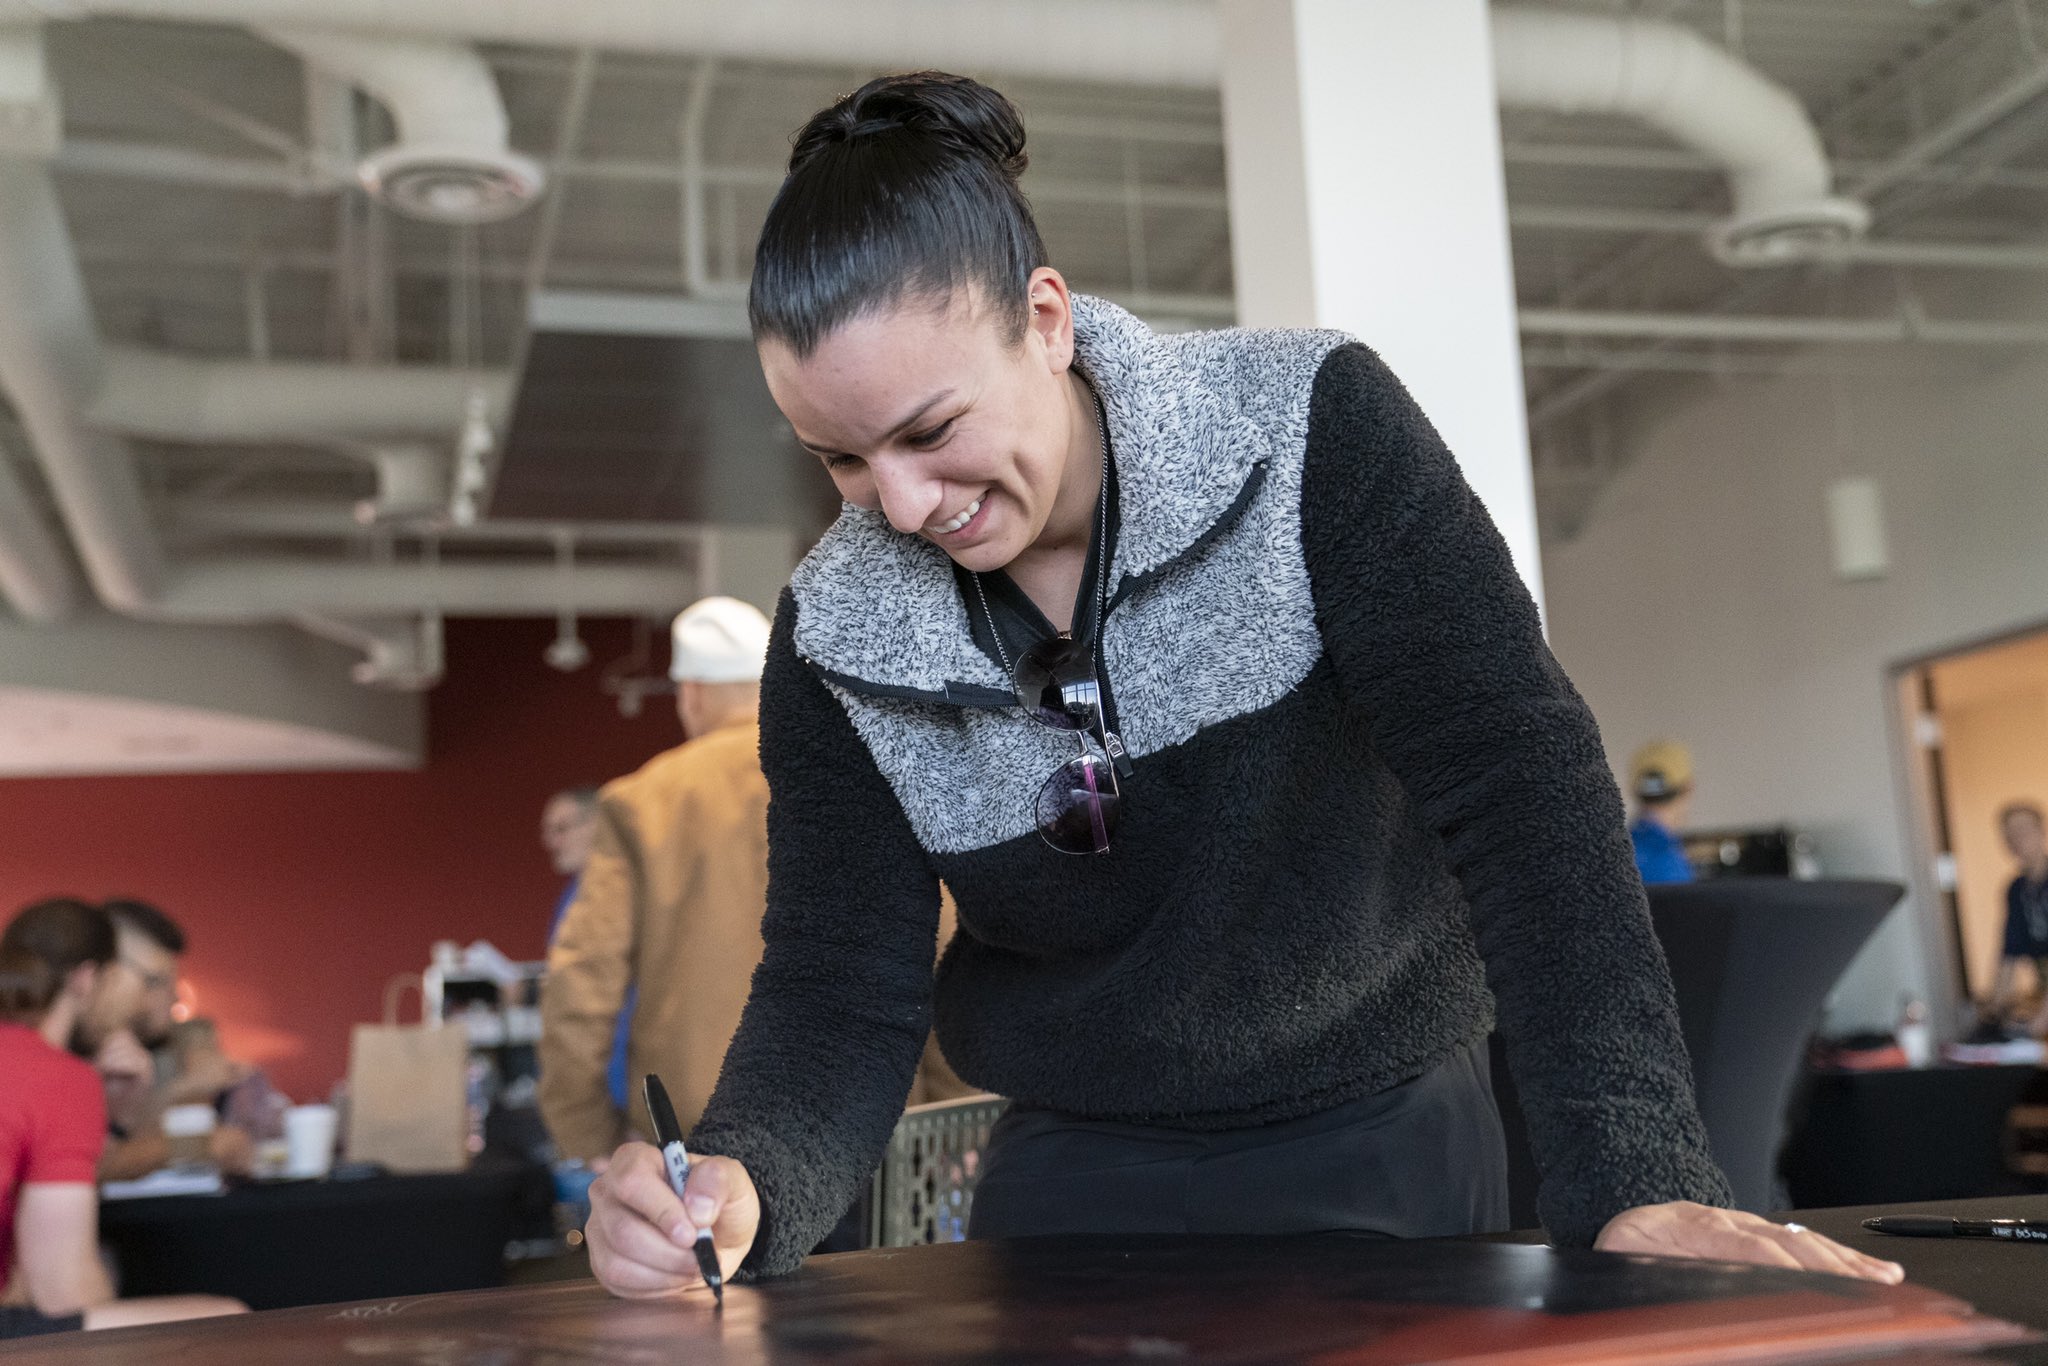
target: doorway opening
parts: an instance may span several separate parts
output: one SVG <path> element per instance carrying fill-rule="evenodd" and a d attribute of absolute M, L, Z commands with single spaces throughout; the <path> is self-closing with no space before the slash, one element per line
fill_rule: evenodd
<path fill-rule="evenodd" d="M 1896 672 L 1897 703 L 1912 780 L 1915 843 L 1920 872 L 1944 908 L 1958 990 L 1967 1001 L 1989 998 L 2000 963 L 2007 909 L 2007 890 L 2018 870 L 2001 834 L 1999 813 L 2020 802 L 2048 810 L 2048 624 L 2023 633 L 1907 663 Z M 2048 992 L 2048 982 L 2033 981 L 2033 968 L 2022 965 L 2021 991 Z"/>

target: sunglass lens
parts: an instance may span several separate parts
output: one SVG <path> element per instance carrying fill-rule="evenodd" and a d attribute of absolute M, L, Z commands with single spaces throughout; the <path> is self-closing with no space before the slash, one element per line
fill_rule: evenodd
<path fill-rule="evenodd" d="M 1071 760 L 1050 776 L 1042 787 L 1036 801 L 1037 826 L 1043 840 L 1054 849 L 1071 854 L 1105 853 L 1119 821 L 1120 798 L 1113 770 L 1107 760 L 1090 753 Z"/>
<path fill-rule="evenodd" d="M 1028 650 L 1019 660 L 1013 675 L 1019 701 L 1038 722 L 1057 729 L 1077 731 L 1095 727 L 1100 715 L 1100 694 L 1090 650 L 1067 638 L 1051 638 Z"/>

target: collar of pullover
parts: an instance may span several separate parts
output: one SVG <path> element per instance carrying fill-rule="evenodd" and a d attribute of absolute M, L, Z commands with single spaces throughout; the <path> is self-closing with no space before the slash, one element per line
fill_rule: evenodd
<path fill-rule="evenodd" d="M 1180 347 L 1113 303 L 1078 293 L 1073 296 L 1078 364 L 1093 382 L 1104 404 L 1117 472 L 1120 522 L 1111 586 L 1155 573 L 1187 553 L 1239 505 L 1248 481 L 1268 455 L 1269 435 L 1241 409 L 1238 395 L 1218 386 L 1185 359 Z M 970 687 L 1007 691 L 1010 683 L 975 644 L 947 555 L 922 537 L 896 532 L 881 514 L 848 506 L 791 578 L 799 609 L 795 645 L 804 659 L 833 675 L 911 692 L 943 694 Z"/>

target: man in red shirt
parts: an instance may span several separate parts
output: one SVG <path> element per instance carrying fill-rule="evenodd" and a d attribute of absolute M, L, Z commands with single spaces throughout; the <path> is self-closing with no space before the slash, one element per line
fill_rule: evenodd
<path fill-rule="evenodd" d="M 116 947 L 113 926 L 102 909 L 75 900 L 53 899 L 27 907 L 0 936 L 0 1075 L 9 1079 L 0 1092 L 0 1307 L 0 1338 L 208 1316 L 241 1311 L 237 1302 L 203 1295 L 117 1301 L 97 1253 L 97 1165 L 107 1130 L 101 1076 L 71 1050 L 92 1051 L 100 1044 L 88 1022 Z"/>

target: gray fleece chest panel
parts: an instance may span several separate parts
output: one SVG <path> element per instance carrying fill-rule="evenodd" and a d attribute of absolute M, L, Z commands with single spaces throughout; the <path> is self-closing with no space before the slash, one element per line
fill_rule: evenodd
<path fill-rule="evenodd" d="M 1207 726 L 1272 705 L 1297 685 L 1322 653 L 1301 537 L 1301 492 L 1310 395 L 1322 360 L 1350 337 L 1334 332 L 1239 330 L 1162 337 L 1113 304 L 1075 295 L 1077 361 L 1103 398 L 1118 476 L 1121 524 L 1111 582 L 1118 601 L 1104 628 L 1103 653 L 1126 747 L 1137 760 L 1185 741 Z M 967 613 L 945 554 L 927 540 L 895 532 L 880 514 L 849 507 L 794 574 L 797 652 L 823 673 L 929 853 L 958 854 L 1032 834 L 1034 796 L 1047 776 L 1079 750 L 1075 737 L 1038 726 L 1015 707 L 967 707 L 940 699 L 965 687 L 1008 693 L 1010 681 L 972 642 Z"/>

